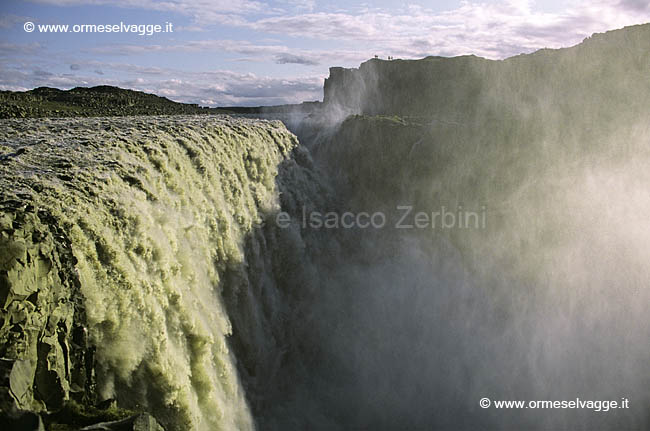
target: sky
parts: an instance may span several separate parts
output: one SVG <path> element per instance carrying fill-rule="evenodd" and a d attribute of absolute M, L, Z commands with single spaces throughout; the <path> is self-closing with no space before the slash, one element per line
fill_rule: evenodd
<path fill-rule="evenodd" d="M 381 0 L 373 2 L 350 0 L 278 0 L 266 2 L 257 0 L 0 0 L 0 90 L 24 90 L 45 86 L 67 89 L 79 86 L 111 85 L 154 93 L 177 101 L 210 106 L 259 106 L 322 100 L 324 79 L 332 66 L 356 67 L 373 56 L 415 59 L 431 55 L 450 56 L 472 54 L 496 60 L 541 49 L 573 46 L 594 33 L 650 22 L 650 0 L 574 0 L 570 1 L 498 0 L 467 0 L 415 1 Z M 79 25 L 116 25 L 121 32 L 80 32 Z M 68 25 L 67 33 L 47 31 L 46 25 Z M 162 31 L 155 33 L 133 25 L 160 25 Z"/>

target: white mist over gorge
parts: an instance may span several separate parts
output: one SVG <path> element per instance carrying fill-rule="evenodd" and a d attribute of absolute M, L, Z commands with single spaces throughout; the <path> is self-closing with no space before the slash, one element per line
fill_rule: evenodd
<path fill-rule="evenodd" d="M 527 2 L 451 2 L 436 9 L 415 3 L 395 11 L 386 4 L 349 9 L 312 2 L 191 2 L 46 0 L 21 8 L 10 2 L 0 26 L 14 32 L 15 23 L 56 21 L 62 10 L 70 11 L 70 24 L 88 10 L 105 12 L 107 21 L 118 21 L 128 9 L 131 21 L 163 22 L 173 13 L 180 35 L 138 40 L 132 35 L 93 35 L 60 58 L 46 58 L 30 73 L 44 44 L 61 48 L 62 35 L 4 42 L 0 78 L 7 91 L 43 85 L 62 87 L 0 92 L 0 428 L 28 430 L 544 430 L 644 430 L 650 428 L 650 142 L 650 24 L 627 25 L 650 11 L 643 2 L 576 2 L 564 9 Z M 212 49 L 230 53 L 218 61 L 259 65 L 264 74 L 250 69 L 207 71 L 193 63 Z M 192 39 L 220 25 L 257 33 L 242 42 L 235 31 L 227 38 Z M 11 50 L 32 42 L 34 52 Z M 350 37 L 367 44 L 362 55 Z M 282 78 L 282 71 L 311 71 Z M 93 81 L 76 88 L 93 70 Z"/>

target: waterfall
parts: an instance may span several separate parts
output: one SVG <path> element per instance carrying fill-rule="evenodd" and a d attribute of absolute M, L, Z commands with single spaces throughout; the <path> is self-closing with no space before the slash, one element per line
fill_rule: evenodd
<path fill-rule="evenodd" d="M 2 126 L 3 154 L 19 149 L 25 153 L 2 162 L 3 246 L 3 295 L 10 320 L 3 325 L 3 339 L 13 350 L 14 368 L 36 378 L 33 389 L 28 383 L 17 396 L 20 408 L 29 409 L 57 406 L 77 392 L 96 393 L 97 401 L 114 398 L 123 406 L 148 409 L 169 429 L 252 429 L 253 421 L 237 371 L 237 361 L 226 339 L 233 331 L 223 297 L 244 286 L 223 283 L 228 274 L 246 271 L 244 244 L 279 206 L 276 179 L 279 163 L 287 158 L 298 142 L 280 123 L 199 117 L 144 117 L 113 119 L 78 119 L 5 121 Z M 74 339 L 75 331 L 87 334 L 89 347 Z M 74 370 L 85 367 L 83 357 L 94 357 L 92 370 Z"/>
<path fill-rule="evenodd" d="M 403 61 L 371 60 L 354 72 L 336 68 L 327 82 L 326 104 L 313 114 L 288 114 L 284 122 L 216 116 L 1 120 L 0 125 L 0 347 L 0 373 L 8 383 L 0 395 L 25 411 L 56 411 L 72 401 L 90 407 L 115 398 L 119 407 L 150 412 L 167 430 L 300 429 L 537 429 L 541 430 L 642 429 L 649 428 L 650 304 L 649 87 L 644 77 L 650 64 L 647 24 L 595 37 L 567 50 L 545 51 L 496 62 L 470 56 Z M 629 407 L 612 410 L 548 408 L 499 409 L 478 404 L 482 400 L 629 402 Z"/>

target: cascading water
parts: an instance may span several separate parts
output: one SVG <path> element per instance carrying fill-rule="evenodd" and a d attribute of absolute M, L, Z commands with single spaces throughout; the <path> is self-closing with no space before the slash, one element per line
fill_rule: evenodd
<path fill-rule="evenodd" d="M 55 408 L 78 391 L 99 401 L 115 397 L 124 406 L 145 408 L 171 429 L 250 429 L 253 423 L 237 373 L 236 362 L 226 338 L 233 328 L 222 298 L 237 289 L 249 289 L 240 282 L 227 284 L 222 279 L 241 272 L 246 263 L 243 243 L 279 207 L 275 182 L 278 166 L 294 148 L 297 140 L 279 123 L 257 122 L 209 117 L 151 117 L 118 119 L 4 121 L 2 128 L 2 180 L 3 302 L 7 317 L 2 334 L 5 345 L 2 357 L 13 358 L 12 376 L 28 380 L 10 387 L 19 406 L 24 409 Z M 91 348 L 85 349 L 73 333 L 87 331 Z M 271 341 L 259 337 L 257 348 L 264 352 Z M 84 357 L 96 361 L 86 370 L 69 369 L 87 366 Z M 275 292 L 264 292 L 267 301 Z"/>
<path fill-rule="evenodd" d="M 609 36 L 615 44 L 597 38 L 571 50 L 535 54 L 495 63 L 473 57 L 402 62 L 372 61 L 346 76 L 342 86 L 329 80 L 330 96 L 322 117 L 288 123 L 302 139 L 301 143 L 278 122 L 203 116 L 108 119 L 3 121 L 0 129 L 1 279 L 3 314 L 1 371 L 8 376 L 10 395 L 21 409 L 56 410 L 70 398 L 89 405 L 113 397 L 124 407 L 149 411 L 168 429 L 568 429 L 647 429 L 650 424 L 650 354 L 648 189 L 650 88 L 642 78 L 650 62 L 645 26 Z M 617 410 L 480 408 L 479 400 L 629 400 L 629 407 Z M 385 223 L 342 225 L 363 214 L 381 214 Z M 330 122 L 328 114 L 364 114 Z"/>

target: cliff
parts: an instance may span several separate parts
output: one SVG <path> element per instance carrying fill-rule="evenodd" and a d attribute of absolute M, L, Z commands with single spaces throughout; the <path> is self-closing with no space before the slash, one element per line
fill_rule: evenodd
<path fill-rule="evenodd" d="M 449 58 L 429 57 L 419 60 L 387 60 L 372 59 L 361 64 L 358 69 L 331 68 L 324 87 L 324 104 L 330 108 L 358 114 L 434 117 L 450 120 L 466 119 L 493 109 L 495 102 L 500 103 L 499 112 L 505 112 L 549 105 L 560 107 L 566 103 L 583 103 L 587 109 L 593 108 L 592 90 L 606 89 L 618 97 L 610 102 L 625 105 L 626 96 L 634 96 L 638 85 L 647 81 L 647 71 L 650 64 L 648 45 L 650 38 L 650 23 L 594 35 L 574 47 L 554 50 L 546 49 L 497 61 L 489 60 L 474 56 L 465 56 Z"/>
<path fill-rule="evenodd" d="M 339 313 L 330 319 L 338 324 L 329 336 L 338 340 L 336 356 L 347 362 L 342 366 L 355 380 L 341 377 L 336 384 L 345 398 L 336 405 L 348 428 L 399 429 L 642 429 L 648 427 L 648 409 L 642 403 L 608 416 L 586 411 L 478 409 L 477 401 L 491 393 L 503 399 L 547 400 L 587 393 L 599 399 L 614 399 L 625 392 L 647 401 L 648 348 L 643 341 L 650 335 L 644 303 L 650 302 L 648 257 L 650 190 L 650 24 L 595 35 L 574 48 L 541 51 L 496 62 L 471 56 L 403 61 L 370 60 L 354 70 L 334 68 L 326 84 L 326 108 L 344 115 L 329 132 L 305 134 L 317 164 L 331 181 L 342 212 L 381 214 L 386 226 L 352 230 L 346 251 L 357 249 L 344 265 L 354 273 L 349 291 Z M 486 224 L 471 223 L 485 215 Z"/>

